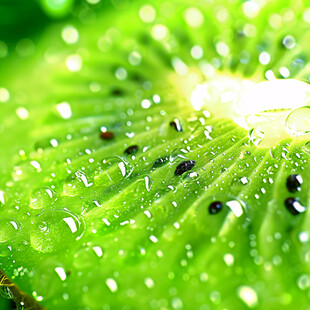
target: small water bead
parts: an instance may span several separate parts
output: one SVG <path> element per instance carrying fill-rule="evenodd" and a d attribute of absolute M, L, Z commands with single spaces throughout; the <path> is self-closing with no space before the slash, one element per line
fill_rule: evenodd
<path fill-rule="evenodd" d="M 69 71 L 73 72 L 77 72 L 81 70 L 83 65 L 83 60 L 81 56 L 77 54 L 72 54 L 74 55 L 69 55 L 66 59 L 66 65 L 69 70 Z"/>
<path fill-rule="evenodd" d="M 174 149 L 171 153 L 169 157 L 169 162 L 172 163 L 173 163 L 186 160 L 187 158 L 188 151 L 184 149 Z"/>
<path fill-rule="evenodd" d="M 1 86 L 0 91 L 0 102 L 3 103 L 8 102 L 10 98 L 10 94 L 8 90 L 6 88 L 2 88 Z"/>
<path fill-rule="evenodd" d="M 6 218 L 2 218 L 1 220 L 0 218 L 0 243 L 3 243 L 9 241 L 14 238 L 16 237 L 16 233 L 20 228 L 21 225 L 15 220 Z"/>
<path fill-rule="evenodd" d="M 188 173 L 184 173 L 182 176 L 182 181 L 185 188 L 189 183 L 190 183 L 194 181 L 197 181 L 197 184 L 200 177 L 199 173 L 195 172 L 196 171 L 192 171 Z"/>
<path fill-rule="evenodd" d="M 119 156 L 111 156 L 106 158 L 105 158 L 97 171 L 98 175 L 98 177 L 103 178 L 105 175 L 107 178 L 106 180 L 108 183 L 112 181 L 115 182 L 121 181 L 122 179 L 127 178 L 132 174 L 134 167 L 131 165 L 121 157 Z"/>
<path fill-rule="evenodd" d="M 41 187 L 36 189 L 31 193 L 30 200 L 30 207 L 33 209 L 41 209 L 45 207 L 47 207 L 54 203 L 57 199 L 58 195 L 54 190 L 49 187 Z"/>
<path fill-rule="evenodd" d="M 103 249 L 99 246 L 90 245 L 82 247 L 74 254 L 74 256 L 73 265 L 78 269 L 87 269 L 95 266 L 100 260 L 103 257 L 104 253 Z"/>
<path fill-rule="evenodd" d="M 310 131 L 310 106 L 305 106 L 296 109 L 291 112 L 287 117 L 285 123 L 285 125 L 287 133 L 293 136 L 301 136 L 309 133 Z"/>
<path fill-rule="evenodd" d="M 303 180 L 301 176 L 296 174 L 288 176 L 288 177 L 286 181 L 286 186 L 289 192 L 293 193 L 294 192 L 299 191 L 301 190 L 301 186 L 303 182 Z"/>
<path fill-rule="evenodd" d="M 296 46 L 296 42 L 295 38 L 290 35 L 288 35 L 284 37 L 282 43 L 284 47 L 288 49 L 292 49 Z"/>
<path fill-rule="evenodd" d="M 240 286 L 242 287 L 238 287 L 238 295 L 241 300 L 250 308 L 257 306 L 258 302 L 258 298 L 257 293 L 254 289 L 248 286 Z"/>
<path fill-rule="evenodd" d="M 307 153 L 310 153 L 310 141 L 306 142 L 302 147 L 302 150 Z"/>
<path fill-rule="evenodd" d="M 290 197 L 286 199 L 284 203 L 288 211 L 293 215 L 297 215 L 306 211 L 306 207 L 305 207 L 300 203 L 298 199 L 291 197 Z"/>
<path fill-rule="evenodd" d="M 181 132 L 183 131 L 181 123 L 179 119 L 175 118 L 174 120 L 169 123 L 169 126 L 175 129 L 176 131 Z"/>
<path fill-rule="evenodd" d="M 77 170 L 77 171 L 68 175 L 63 186 L 63 190 L 66 195 L 70 196 L 74 196 L 78 194 L 83 192 L 85 188 L 91 187 L 93 185 L 92 178 L 88 177 L 85 172 L 81 170 Z"/>
<path fill-rule="evenodd" d="M 66 26 L 62 29 L 61 36 L 65 43 L 69 44 L 73 44 L 78 42 L 79 38 L 79 34 L 77 30 L 77 29 L 72 26 L 68 25 L 69 26 Z"/>
<path fill-rule="evenodd" d="M 67 247 L 75 241 L 79 240 L 83 235 L 85 230 L 85 226 L 84 222 L 82 218 L 66 210 L 49 210 L 37 216 L 34 221 L 32 230 L 30 236 L 31 246 L 36 250 L 44 253 L 57 251 Z"/>
<path fill-rule="evenodd" d="M 310 275 L 306 274 L 301 275 L 298 279 L 297 282 L 298 287 L 302 290 L 305 290 L 310 287 Z"/>
<path fill-rule="evenodd" d="M 256 146 L 258 146 L 264 138 L 264 132 L 263 132 L 256 128 L 250 130 L 248 135 L 251 143 L 252 143 Z"/>
<path fill-rule="evenodd" d="M 151 177 L 147 175 L 145 175 L 138 178 L 140 179 L 136 181 L 137 186 L 136 187 L 136 194 L 137 192 L 140 196 L 141 193 L 144 194 L 146 190 L 148 193 L 151 189 L 153 184 L 153 181 Z"/>

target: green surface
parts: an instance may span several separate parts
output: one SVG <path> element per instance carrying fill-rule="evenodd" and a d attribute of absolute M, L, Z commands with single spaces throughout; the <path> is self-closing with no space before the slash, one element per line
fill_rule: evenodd
<path fill-rule="evenodd" d="M 309 207 L 309 137 L 290 138 L 270 148 L 254 146 L 249 140 L 248 131 L 218 113 L 195 112 L 189 101 L 189 96 L 197 84 L 212 80 L 212 72 L 263 81 L 269 69 L 279 78 L 283 78 L 279 70 L 284 66 L 290 71 L 290 78 L 308 81 L 309 12 L 302 1 L 269 1 L 256 12 L 254 1 L 184 1 L 152 1 L 151 6 L 143 1 L 113 1 L 111 7 L 84 3 L 73 10 L 69 20 L 49 22 L 45 29 L 37 32 L 22 41 L 10 41 L 8 56 L 0 58 L 0 140 L 2 145 L 0 156 L 0 267 L 10 279 L 49 310 L 59 309 L 86 310 L 195 309 L 204 310 L 283 309 L 310 310 L 309 242 L 307 237 L 310 231 L 308 210 L 296 216 L 290 214 L 283 203 L 287 197 L 297 197 L 305 207 Z M 291 194 L 286 187 L 286 178 L 292 174 L 300 174 L 304 181 L 300 191 Z M 175 168 L 184 160 L 195 160 L 197 164 L 188 172 L 175 177 Z M 224 209 L 216 215 L 209 214 L 208 207 L 212 201 L 223 201 Z M 264 50 L 272 57 L 267 65 L 261 64 L 258 59 Z M 102 140 L 99 132 L 105 129 L 114 133 L 114 139 Z M 296 42 L 295 47 L 283 45 L 283 40 L 289 34 Z M 168 124 L 176 119 L 182 124 L 182 131 L 178 132 Z M 136 153 L 129 155 L 124 150 L 133 145 L 139 146 Z M 232 201 L 241 213 L 238 217 L 228 206 Z M 156 160 L 168 157 L 167 161 L 154 169 L 153 165 Z M 200 58 L 192 55 L 194 46 L 203 52 Z"/>

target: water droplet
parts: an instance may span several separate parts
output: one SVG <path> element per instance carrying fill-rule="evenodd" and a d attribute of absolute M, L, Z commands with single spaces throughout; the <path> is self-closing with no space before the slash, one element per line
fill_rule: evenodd
<path fill-rule="evenodd" d="M 86 175 L 84 171 L 80 170 L 77 170 L 77 171 L 68 175 L 63 186 L 63 190 L 66 195 L 70 196 L 74 196 L 78 194 L 83 192 L 84 189 L 89 187 L 93 185 L 92 179 Z"/>
<path fill-rule="evenodd" d="M 78 269 L 82 269 L 93 268 L 99 261 L 99 259 L 103 257 L 103 249 L 99 246 L 92 246 L 89 245 L 82 247 L 74 254 L 74 258 L 73 265 Z"/>
<path fill-rule="evenodd" d="M 310 106 L 305 106 L 296 109 L 291 112 L 286 119 L 285 124 L 286 130 L 290 135 L 295 136 L 301 136 L 306 134 L 310 132 Z"/>
<path fill-rule="evenodd" d="M 238 287 L 238 295 L 241 300 L 250 308 L 251 308 L 255 307 L 258 303 L 258 297 L 256 292 L 253 288 L 246 286 L 240 286 L 242 287 Z"/>
<path fill-rule="evenodd" d="M 302 150 L 307 153 L 310 153 L 310 141 L 306 142 L 302 147 Z"/>
<path fill-rule="evenodd" d="M 126 161 L 121 157 L 119 156 L 111 156 L 106 158 L 105 158 L 100 165 L 98 170 L 96 171 L 97 177 L 95 177 L 100 179 L 100 183 L 108 184 L 112 182 L 113 183 L 119 182 L 120 181 L 125 178 L 127 178 L 132 174 L 134 167 Z"/>
<path fill-rule="evenodd" d="M 286 35 L 288 36 L 285 36 L 282 42 L 285 48 L 289 49 L 293 49 L 295 47 L 296 43 L 296 42 L 295 38 L 290 35 Z"/>
<path fill-rule="evenodd" d="M 146 175 L 144 175 L 140 177 L 139 180 L 136 181 L 137 186 L 136 189 L 136 193 L 138 193 L 138 195 L 144 194 L 146 190 L 148 193 L 151 189 L 153 184 L 153 181 L 150 176 Z"/>
<path fill-rule="evenodd" d="M 252 143 L 256 146 L 258 146 L 263 139 L 264 137 L 264 133 L 258 129 L 256 128 L 250 130 L 248 135 L 251 143 Z"/>
<path fill-rule="evenodd" d="M 57 251 L 65 248 L 75 241 L 81 238 L 83 234 L 85 229 L 85 225 L 83 219 L 76 215 L 66 210 L 50 210 L 44 212 L 36 217 L 34 221 L 30 237 L 31 242 L 31 246 L 36 250 L 44 253 Z"/>
<path fill-rule="evenodd" d="M 1 218 L 3 219 L 0 219 L 0 243 L 3 243 L 8 241 L 16 237 L 16 233 L 20 228 L 20 224 L 16 221 L 12 219 L 5 218 Z"/>
<path fill-rule="evenodd" d="M 54 203 L 57 199 L 58 195 L 54 190 L 48 187 L 41 187 L 36 189 L 31 193 L 30 202 L 30 207 L 33 209 L 41 209 L 45 207 L 47 207 Z"/>
<path fill-rule="evenodd" d="M 111 278 L 107 278 L 106 280 L 106 284 L 112 293 L 116 292 L 118 290 L 118 286 L 116 281 L 115 280 Z"/>
<path fill-rule="evenodd" d="M 301 290 L 305 290 L 310 287 L 310 275 L 308 275 L 304 274 L 300 276 L 297 281 L 298 286 Z"/>
<path fill-rule="evenodd" d="M 200 176 L 197 172 L 193 171 L 189 171 L 191 172 L 185 173 L 182 175 L 182 180 L 183 184 L 185 187 L 190 183 L 196 181 L 198 181 L 200 177 Z"/>

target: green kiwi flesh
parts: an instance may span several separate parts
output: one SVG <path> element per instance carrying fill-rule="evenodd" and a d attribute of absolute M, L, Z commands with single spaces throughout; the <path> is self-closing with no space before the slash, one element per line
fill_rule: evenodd
<path fill-rule="evenodd" d="M 221 112 L 209 113 L 207 106 L 196 112 L 190 102 L 190 95 L 197 84 L 208 82 L 218 75 L 260 81 L 266 80 L 272 74 L 277 78 L 289 77 L 308 82 L 309 9 L 302 2 L 272 1 L 261 7 L 256 1 L 184 1 L 167 2 L 115 1 L 115 7 L 102 10 L 89 6 L 69 22 L 52 23 L 36 43 L 32 56 L 17 53 L 1 61 L 0 108 L 0 137 L 2 144 L 0 167 L 0 269 L 24 292 L 48 309 L 100 310 L 181 309 L 218 310 L 253 309 L 292 309 L 309 310 L 310 269 L 309 216 L 309 135 L 291 136 L 270 146 L 256 145 L 249 137 L 249 132 Z M 303 182 L 294 189 L 287 186 L 288 177 L 296 174 Z M 221 202 L 221 208 L 213 214 L 208 207 L 215 202 Z M 270 56 L 269 63 L 259 61 L 262 52 Z M 3 285 L 3 294 L 10 297 L 10 287 Z"/>

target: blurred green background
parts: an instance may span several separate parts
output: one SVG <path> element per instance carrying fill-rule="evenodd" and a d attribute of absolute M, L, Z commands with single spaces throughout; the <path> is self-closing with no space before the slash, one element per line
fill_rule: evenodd
<path fill-rule="evenodd" d="M 0 65 L 5 64 L 9 57 L 11 60 L 17 50 L 26 44 L 33 44 L 40 39 L 40 36 L 44 33 L 44 29 L 50 24 L 74 18 L 78 18 L 81 12 L 90 10 L 94 11 L 99 10 L 111 5 L 117 6 L 118 4 L 128 1 L 126 0 L 52 0 L 0 0 Z M 23 310 L 22 306 L 17 307 L 13 301 L 3 297 L 1 286 L 0 288 L 0 310 L 10 310 L 14 309 Z"/>

